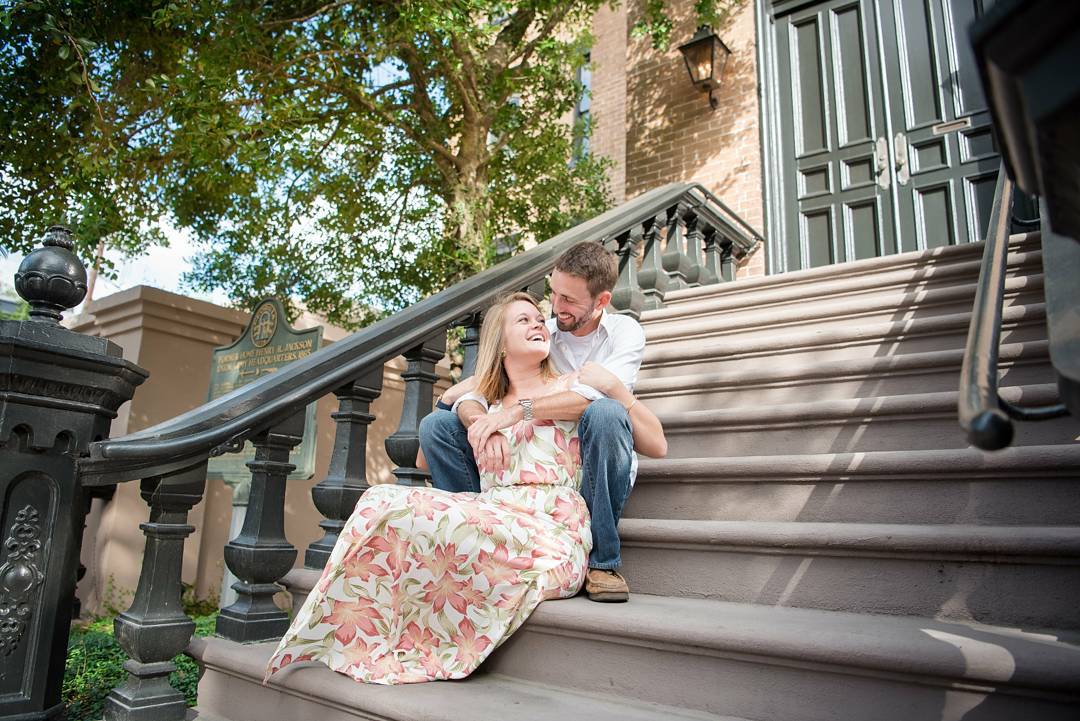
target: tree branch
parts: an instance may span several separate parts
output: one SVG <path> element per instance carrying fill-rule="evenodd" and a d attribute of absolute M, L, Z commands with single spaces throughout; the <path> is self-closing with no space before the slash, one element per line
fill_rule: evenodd
<path fill-rule="evenodd" d="M 308 15 L 286 19 L 266 21 L 259 25 L 266 28 L 295 23 L 300 23 L 305 22 L 327 12 L 349 5 L 349 2 L 339 1 L 341 2 L 331 2 L 324 5 Z"/>

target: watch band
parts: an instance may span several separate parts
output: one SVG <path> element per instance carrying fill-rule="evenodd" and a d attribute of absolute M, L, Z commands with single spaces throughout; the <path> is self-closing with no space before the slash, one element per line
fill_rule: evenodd
<path fill-rule="evenodd" d="M 517 402 L 522 406 L 524 412 L 523 415 L 523 420 L 527 422 L 534 420 L 533 409 L 533 403 L 532 399 L 521 399 Z"/>

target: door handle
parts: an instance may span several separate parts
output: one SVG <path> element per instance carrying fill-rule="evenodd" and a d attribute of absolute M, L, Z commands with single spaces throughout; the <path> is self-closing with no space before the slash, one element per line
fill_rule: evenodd
<path fill-rule="evenodd" d="M 897 133 L 894 137 L 895 166 L 897 183 L 901 185 L 905 185 L 910 181 L 909 146 L 906 137 L 903 133 Z"/>
<path fill-rule="evenodd" d="M 874 154 L 874 168 L 876 176 L 876 181 L 879 187 L 884 190 L 888 189 L 890 185 L 890 171 L 888 159 L 888 140 L 883 136 L 877 139 L 875 143 Z"/>

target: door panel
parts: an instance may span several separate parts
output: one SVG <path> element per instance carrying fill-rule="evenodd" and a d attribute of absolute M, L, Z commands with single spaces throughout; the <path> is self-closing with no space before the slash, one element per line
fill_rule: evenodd
<path fill-rule="evenodd" d="M 967 26 L 983 8 L 983 0 L 883 0 L 881 12 L 885 85 L 888 89 L 893 161 L 896 177 L 893 189 L 898 215 L 902 252 L 983 239 L 989 219 L 988 212 L 999 162 L 990 127 L 991 118 L 982 94 L 967 37 Z"/>
<path fill-rule="evenodd" d="M 833 0 L 802 7 L 776 17 L 777 74 L 779 85 L 781 150 L 783 171 L 785 244 L 783 248 L 787 269 L 808 268 L 894 252 L 891 199 L 880 184 L 887 175 L 887 159 L 876 160 L 876 142 L 885 135 L 885 112 L 878 64 L 872 0 Z"/>
<path fill-rule="evenodd" d="M 780 178 L 774 186 L 779 198 L 772 203 L 783 240 L 774 246 L 774 269 L 791 270 L 978 240 L 986 234 L 999 160 L 967 35 L 967 26 L 992 0 L 824 0 L 820 2 L 771 0 L 773 84 L 774 146 Z"/>

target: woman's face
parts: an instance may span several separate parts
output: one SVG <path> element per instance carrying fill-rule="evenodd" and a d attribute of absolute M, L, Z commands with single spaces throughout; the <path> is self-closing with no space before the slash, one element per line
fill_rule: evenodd
<path fill-rule="evenodd" d="M 540 361 L 548 355 L 550 348 L 550 335 L 546 327 L 543 317 L 538 309 L 527 301 L 514 301 L 506 309 L 503 332 L 504 348 L 507 357 L 519 361 L 533 360 Z"/>

